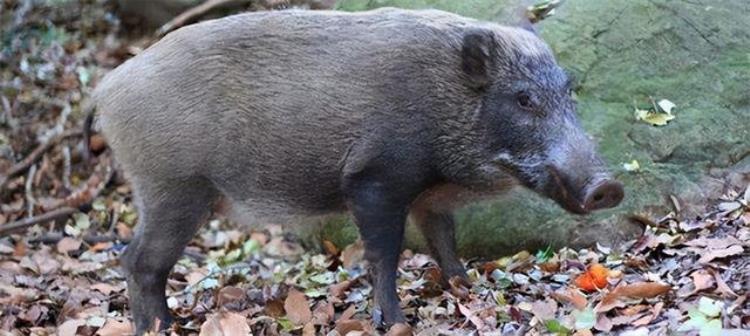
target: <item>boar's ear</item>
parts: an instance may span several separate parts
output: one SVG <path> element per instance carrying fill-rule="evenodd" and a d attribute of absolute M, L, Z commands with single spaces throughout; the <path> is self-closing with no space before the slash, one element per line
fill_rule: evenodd
<path fill-rule="evenodd" d="M 491 31 L 484 29 L 473 29 L 466 32 L 463 38 L 463 43 L 461 52 L 462 62 L 462 69 L 467 76 L 469 81 L 468 85 L 475 89 L 481 90 L 490 84 L 492 79 L 492 71 L 496 44 Z"/>

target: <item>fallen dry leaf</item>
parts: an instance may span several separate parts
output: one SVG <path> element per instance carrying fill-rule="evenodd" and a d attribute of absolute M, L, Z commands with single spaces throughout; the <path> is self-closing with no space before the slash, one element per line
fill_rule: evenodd
<path fill-rule="evenodd" d="M 305 324 L 302 330 L 302 336 L 315 336 L 315 331 L 316 333 L 315 326 L 312 322 L 309 322 Z"/>
<path fill-rule="evenodd" d="M 740 254 L 744 251 L 743 247 L 739 245 L 733 245 L 723 249 L 715 250 L 711 250 L 704 254 L 699 260 L 700 263 L 707 263 L 715 259 L 719 258 L 723 258 Z"/>
<path fill-rule="evenodd" d="M 588 302 L 586 296 L 575 289 L 568 287 L 551 293 L 551 296 L 557 300 L 562 303 L 569 303 L 573 305 L 576 309 L 581 310 L 587 306 Z"/>
<path fill-rule="evenodd" d="M 334 307 L 332 303 L 328 302 L 329 303 L 323 302 L 319 302 L 316 307 L 313 311 L 312 315 L 314 316 L 312 320 L 314 324 L 323 325 L 327 325 L 333 320 L 335 313 Z"/>
<path fill-rule="evenodd" d="M 342 251 L 340 256 L 343 267 L 347 269 L 351 268 L 354 265 L 364 259 L 364 244 L 360 239 L 354 243 L 349 245 Z"/>
<path fill-rule="evenodd" d="M 638 282 L 640 283 L 626 284 L 620 284 L 603 298 L 602 300 L 595 309 L 596 312 L 606 312 L 622 304 L 619 300 L 625 298 L 643 299 L 652 298 L 666 293 L 671 290 L 671 286 L 666 284 L 651 282 Z"/>
<path fill-rule="evenodd" d="M 349 319 L 344 320 L 340 320 L 336 322 L 335 330 L 341 335 L 346 335 L 354 331 L 363 331 L 364 327 L 362 321 Z"/>
<path fill-rule="evenodd" d="M 58 325 L 57 334 L 59 336 L 74 336 L 78 335 L 78 328 L 85 325 L 86 321 L 83 319 L 72 319 L 66 321 L 59 326 Z"/>
<path fill-rule="evenodd" d="M 105 295 L 108 295 L 113 292 L 119 291 L 122 289 L 107 283 L 96 283 L 98 284 L 91 285 L 90 288 L 98 291 Z"/>
<path fill-rule="evenodd" d="M 105 323 L 96 333 L 97 336 L 116 336 L 132 334 L 134 331 L 132 323 L 128 321 L 120 321 L 112 318 L 108 318 Z"/>
<path fill-rule="evenodd" d="M 59 241 L 56 246 L 58 253 L 62 254 L 66 254 L 71 251 L 75 251 L 79 249 L 82 243 L 81 240 L 69 237 L 65 237 Z"/>
<path fill-rule="evenodd" d="M 290 321 L 297 326 L 303 325 L 311 321 L 312 317 L 312 313 L 310 309 L 310 304 L 305 294 L 293 288 L 290 289 L 287 297 L 284 303 L 284 309 Z"/>
<path fill-rule="evenodd" d="M 412 328 L 407 324 L 401 323 L 397 323 L 390 327 L 390 328 L 386 334 L 386 336 L 409 336 L 413 334 Z"/>
<path fill-rule="evenodd" d="M 227 286 L 220 289 L 219 291 L 217 301 L 217 306 L 222 306 L 228 303 L 233 302 L 244 300 L 246 296 L 244 290 L 238 287 L 232 286 Z"/>
<path fill-rule="evenodd" d="M 655 319 L 659 316 L 664 305 L 664 303 L 663 302 L 659 302 L 654 305 L 654 306 L 651 311 L 651 314 L 642 317 L 630 323 L 634 326 L 644 326 L 649 324 Z"/>
<path fill-rule="evenodd" d="M 239 314 L 231 312 L 222 312 L 213 314 L 207 317 L 206 321 L 201 326 L 199 336 L 246 336 L 251 334 L 251 330 L 245 317 Z"/>

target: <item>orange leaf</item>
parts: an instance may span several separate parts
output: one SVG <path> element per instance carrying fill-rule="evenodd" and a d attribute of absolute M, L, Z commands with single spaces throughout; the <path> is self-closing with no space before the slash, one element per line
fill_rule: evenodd
<path fill-rule="evenodd" d="M 607 268 L 599 264 L 593 264 L 583 273 L 576 278 L 574 282 L 576 286 L 577 286 L 584 291 L 591 292 L 607 287 L 608 283 L 607 278 L 611 271 Z"/>

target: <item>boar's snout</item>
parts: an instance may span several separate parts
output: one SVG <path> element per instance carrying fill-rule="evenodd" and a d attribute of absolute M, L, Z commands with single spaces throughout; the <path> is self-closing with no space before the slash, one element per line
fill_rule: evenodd
<path fill-rule="evenodd" d="M 618 205 L 622 200 L 624 196 L 623 184 L 618 181 L 610 179 L 604 179 L 595 184 L 587 190 L 582 204 L 585 211 L 593 211 L 603 209 L 612 208 Z"/>
<path fill-rule="evenodd" d="M 566 176 L 553 166 L 547 166 L 551 177 L 550 182 L 547 187 L 546 194 L 569 212 L 577 214 L 586 214 L 596 210 L 612 208 L 618 205 L 624 197 L 624 189 L 622 183 L 613 179 L 608 176 L 601 176 L 594 178 L 584 179 L 588 181 L 581 186 L 576 186 L 576 183 L 570 177 Z"/>

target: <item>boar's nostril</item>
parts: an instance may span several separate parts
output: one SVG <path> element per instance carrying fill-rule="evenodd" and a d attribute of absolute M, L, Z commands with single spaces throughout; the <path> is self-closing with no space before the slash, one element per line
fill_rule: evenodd
<path fill-rule="evenodd" d="M 617 206 L 622 200 L 624 196 L 624 192 L 622 184 L 613 180 L 605 180 L 595 185 L 587 194 L 584 201 L 584 208 L 588 211 L 610 208 Z"/>

